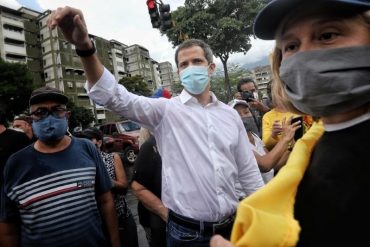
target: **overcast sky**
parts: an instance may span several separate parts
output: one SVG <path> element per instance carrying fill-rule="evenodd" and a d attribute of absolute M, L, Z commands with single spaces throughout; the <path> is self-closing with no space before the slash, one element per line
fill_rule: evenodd
<path fill-rule="evenodd" d="M 83 11 L 88 28 L 89 33 L 102 37 L 109 40 L 114 39 L 128 45 L 138 44 L 148 49 L 152 58 L 159 62 L 169 61 L 175 66 L 174 57 L 174 49 L 166 36 L 161 36 L 160 31 L 152 28 L 145 0 L 54 0 L 1 0 L 1 5 L 17 9 L 22 6 L 24 6 L 41 12 L 48 9 L 53 10 L 59 7 L 69 6 L 81 9 Z M 242 54 L 233 54 L 228 62 L 244 64 L 256 62 L 265 57 L 272 51 L 274 41 L 252 40 L 252 47 L 246 55 Z M 164 3 L 170 4 L 172 11 L 183 4 L 185 0 L 163 0 Z"/>

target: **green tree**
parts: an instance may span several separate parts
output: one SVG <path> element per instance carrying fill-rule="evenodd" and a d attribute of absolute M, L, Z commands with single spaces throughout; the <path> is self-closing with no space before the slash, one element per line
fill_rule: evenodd
<path fill-rule="evenodd" d="M 181 83 L 173 83 L 171 87 L 171 91 L 173 95 L 179 95 L 183 89 L 183 85 L 182 87 Z"/>
<path fill-rule="evenodd" d="M 172 18 L 174 22 L 175 26 L 165 32 L 170 42 L 175 46 L 179 45 L 184 39 L 193 38 L 201 39 L 208 43 L 212 49 L 216 57 L 220 58 L 224 69 L 224 87 L 227 93 L 227 98 L 231 99 L 231 87 L 228 72 L 227 62 L 229 58 L 230 54 L 242 52 L 246 54 L 251 47 L 250 38 L 253 34 L 252 28 L 254 18 L 258 12 L 266 2 L 266 0 L 186 0 L 184 6 L 172 12 Z"/>
<path fill-rule="evenodd" d="M 152 93 L 147 84 L 142 76 L 136 75 L 135 76 L 129 77 L 123 77 L 120 81 L 119 79 L 119 83 L 125 86 L 127 90 L 135 94 L 140 95 L 146 96 L 150 96 Z"/>
<path fill-rule="evenodd" d="M 33 83 L 32 78 L 28 69 L 25 65 L 17 63 L 12 63 L 6 62 L 0 59 L 0 109 L 5 113 L 5 117 L 9 120 L 13 119 L 14 116 L 24 112 L 28 109 L 29 105 L 29 101 L 30 95 L 33 89 Z"/>
<path fill-rule="evenodd" d="M 93 114 L 91 110 L 83 107 L 77 106 L 76 106 L 72 100 L 69 100 L 67 104 L 67 108 L 71 113 L 71 114 L 68 120 L 69 124 L 69 129 L 72 130 L 76 127 L 82 127 L 83 129 L 89 126 L 95 119 Z"/>
<path fill-rule="evenodd" d="M 230 99 L 225 89 L 224 84 L 225 79 L 224 72 L 222 69 L 216 69 L 216 70 L 211 80 L 211 91 L 215 93 L 215 94 L 219 100 L 225 103 L 228 103 Z M 241 78 L 246 77 L 251 77 L 252 73 L 248 70 L 244 68 L 237 64 L 230 64 L 228 67 L 228 72 L 231 92 L 234 93 L 237 91 L 236 88 L 238 83 Z"/>

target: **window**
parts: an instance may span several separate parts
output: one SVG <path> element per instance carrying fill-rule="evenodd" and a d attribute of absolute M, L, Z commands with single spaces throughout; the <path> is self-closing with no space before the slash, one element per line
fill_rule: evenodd
<path fill-rule="evenodd" d="M 121 132 L 127 132 L 131 131 L 140 130 L 140 126 L 137 124 L 131 121 L 126 121 L 128 122 L 124 122 L 119 124 L 119 129 L 120 127 Z"/>
<path fill-rule="evenodd" d="M 117 129 L 115 125 L 111 125 L 111 131 L 110 129 L 111 134 L 118 133 Z"/>

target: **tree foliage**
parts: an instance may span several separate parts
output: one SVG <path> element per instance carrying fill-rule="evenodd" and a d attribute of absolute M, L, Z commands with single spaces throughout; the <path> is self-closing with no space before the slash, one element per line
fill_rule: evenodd
<path fill-rule="evenodd" d="M 266 2 L 266 0 L 186 0 L 184 6 L 180 7 L 176 10 L 172 12 L 172 18 L 175 24 L 174 27 L 165 32 L 170 42 L 176 47 L 186 39 L 191 38 L 201 39 L 210 45 L 216 57 L 219 57 L 223 65 L 225 78 L 224 83 L 228 98 L 231 99 L 231 87 L 228 74 L 227 64 L 230 54 L 243 52 L 245 55 L 251 47 L 250 38 L 253 34 L 252 26 L 254 18 L 258 12 Z"/>
<path fill-rule="evenodd" d="M 129 77 L 123 77 L 120 81 L 119 79 L 119 83 L 125 86 L 127 90 L 135 94 L 140 95 L 146 96 L 150 96 L 152 93 L 147 84 L 142 76 L 136 75 L 135 76 Z"/>
<path fill-rule="evenodd" d="M 225 78 L 224 75 L 224 71 L 221 69 L 216 69 L 216 70 L 211 80 L 211 91 L 216 95 L 219 100 L 225 103 L 228 103 L 230 99 L 227 94 L 227 92 L 224 87 L 224 82 Z M 232 96 L 237 90 L 237 85 L 240 79 L 243 78 L 248 77 L 252 77 L 252 72 L 244 68 L 237 64 L 231 64 L 228 66 L 230 85 Z"/>
<path fill-rule="evenodd" d="M 182 92 L 183 88 L 183 86 L 179 83 L 173 83 L 171 87 L 172 96 L 173 95 L 178 95 Z"/>
<path fill-rule="evenodd" d="M 6 62 L 0 59 L 0 109 L 5 115 L 6 119 L 11 120 L 14 116 L 24 112 L 28 109 L 29 105 L 29 101 L 30 95 L 33 89 L 33 83 L 32 78 L 25 64 L 13 63 Z"/>
<path fill-rule="evenodd" d="M 89 126 L 95 119 L 93 114 L 92 111 L 86 108 L 77 106 L 74 104 L 72 100 L 68 100 L 67 107 L 71 114 L 68 120 L 69 125 L 69 129 L 72 130 L 76 127 L 82 127 L 83 129 Z"/>

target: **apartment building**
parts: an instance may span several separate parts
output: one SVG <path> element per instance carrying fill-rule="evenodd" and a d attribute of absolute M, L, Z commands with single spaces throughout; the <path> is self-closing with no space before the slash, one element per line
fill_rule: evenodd
<path fill-rule="evenodd" d="M 34 85 L 42 85 L 42 75 L 41 56 L 39 40 L 39 31 L 37 19 L 40 14 L 39 12 L 23 7 L 17 10 L 5 7 L 0 5 L 0 57 L 5 61 L 9 62 L 26 64 L 30 71 L 33 79 Z"/>
<path fill-rule="evenodd" d="M 159 72 L 161 80 L 161 87 L 168 89 L 170 91 L 171 91 L 171 87 L 174 83 L 174 77 L 173 68 L 171 63 L 167 61 L 159 63 Z"/>
<path fill-rule="evenodd" d="M 272 73 L 270 65 L 265 65 L 267 66 L 262 66 L 254 68 L 252 72 L 254 77 L 260 93 L 263 98 L 268 96 L 267 90 L 268 86 L 271 82 L 272 78 Z"/>
<path fill-rule="evenodd" d="M 49 10 L 42 13 L 23 7 L 17 10 L 0 5 L 0 54 L 2 59 L 9 62 L 26 63 L 33 76 L 35 85 L 46 85 L 57 88 L 62 91 L 73 101 L 76 106 L 84 107 L 92 111 L 96 119 L 96 123 L 115 120 L 119 117 L 103 107 L 96 105 L 90 100 L 85 91 L 84 86 L 86 79 L 81 62 L 75 51 L 75 47 L 65 40 L 61 32 L 56 29 L 51 31 L 47 26 L 46 22 L 51 11 Z M 162 85 L 160 73 L 159 63 L 150 57 L 149 50 L 144 47 L 137 44 L 128 46 L 116 40 L 110 40 L 90 34 L 90 38 L 96 47 L 98 56 L 106 68 L 111 71 L 117 81 L 126 76 L 141 75 L 147 83 L 150 89 L 154 91 L 158 86 Z"/>
<path fill-rule="evenodd" d="M 158 63 L 152 59 L 149 54 L 149 50 L 144 47 L 137 44 L 129 46 L 125 49 L 126 53 L 126 64 L 127 72 L 128 76 L 133 76 L 138 75 L 142 76 L 147 83 L 149 88 L 153 91 L 156 89 L 156 75 L 157 71 L 156 66 L 152 66 Z"/>

